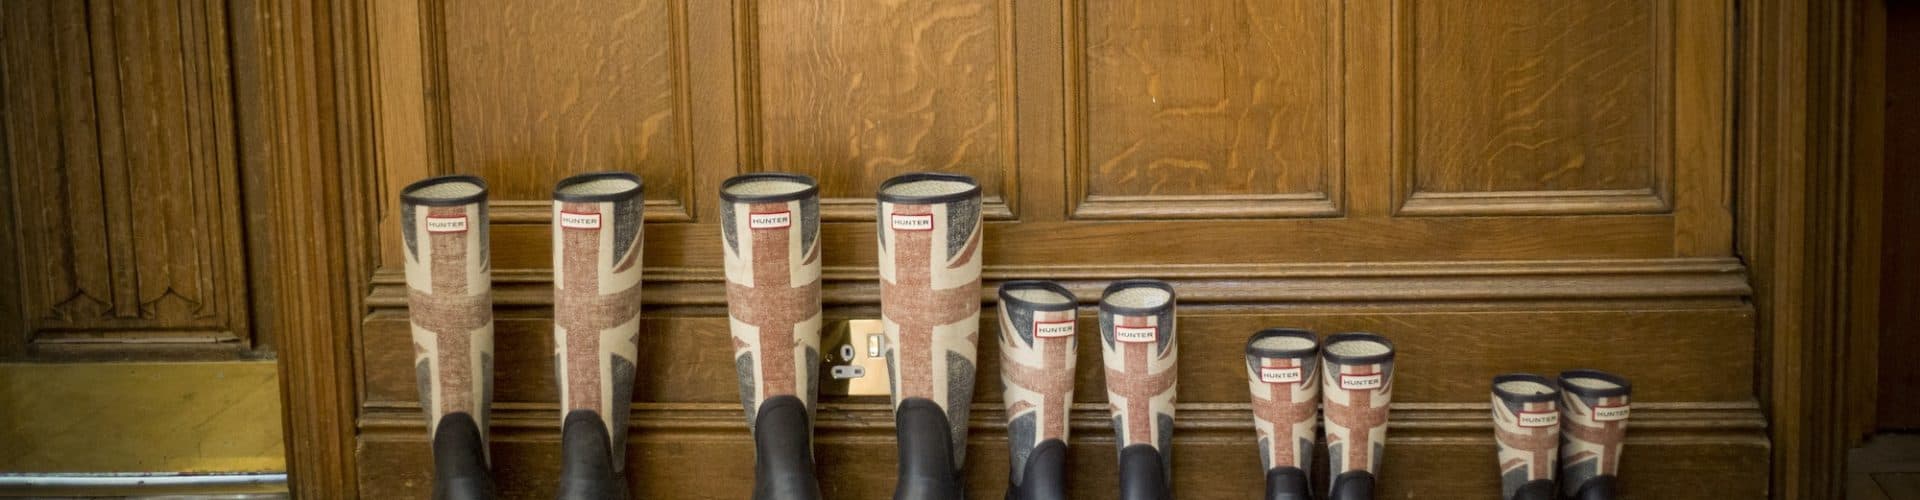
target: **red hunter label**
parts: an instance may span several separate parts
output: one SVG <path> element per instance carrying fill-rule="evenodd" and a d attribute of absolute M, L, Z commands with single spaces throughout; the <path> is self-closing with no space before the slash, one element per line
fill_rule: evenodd
<path fill-rule="evenodd" d="M 1034 323 L 1034 334 L 1039 337 L 1048 338 L 1071 337 L 1075 335 L 1075 322 L 1071 320 L 1053 321 L 1042 321 L 1036 320 Z"/>
<path fill-rule="evenodd" d="M 597 213 L 582 213 L 568 212 L 562 211 L 558 217 L 562 227 L 572 229 L 601 229 L 601 215 Z"/>
<path fill-rule="evenodd" d="M 890 218 L 890 224 L 893 230 L 908 231 L 928 231 L 933 229 L 934 223 L 932 214 L 917 214 L 919 215 L 893 213 Z"/>
<path fill-rule="evenodd" d="M 755 230 L 788 228 L 791 224 L 790 211 L 781 211 L 783 212 L 753 213 L 749 215 L 749 228 Z"/>
<path fill-rule="evenodd" d="M 1300 367 L 1262 367 L 1260 374 L 1260 381 L 1267 383 L 1279 383 L 1290 384 L 1302 382 L 1303 378 L 1303 369 Z"/>
<path fill-rule="evenodd" d="M 1559 415 L 1558 411 L 1548 410 L 1550 411 L 1523 411 L 1516 414 L 1518 423 L 1521 427 L 1532 428 L 1554 427 L 1559 425 Z"/>
<path fill-rule="evenodd" d="M 1114 335 L 1115 339 L 1121 342 L 1140 343 L 1153 342 L 1157 341 L 1157 327 L 1153 326 L 1128 326 L 1114 325 Z"/>
<path fill-rule="evenodd" d="M 1611 406 L 1597 406 L 1593 407 L 1592 419 L 1596 422 L 1610 422 L 1627 420 L 1630 415 L 1630 405 L 1626 404 L 1620 404 Z"/>
<path fill-rule="evenodd" d="M 1368 390 L 1381 388 L 1384 384 L 1384 376 L 1380 373 L 1368 373 L 1364 374 L 1342 374 L 1339 376 L 1340 388 L 1347 390 Z"/>
<path fill-rule="evenodd" d="M 466 232 L 468 227 L 467 217 L 463 215 L 458 215 L 454 216 L 430 216 L 426 218 L 426 228 L 431 233 L 453 233 Z"/>

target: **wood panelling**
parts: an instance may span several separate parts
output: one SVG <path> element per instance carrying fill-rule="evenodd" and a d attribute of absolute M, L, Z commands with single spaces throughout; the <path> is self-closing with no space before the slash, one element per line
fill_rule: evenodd
<path fill-rule="evenodd" d="M 1068 168 L 1076 218 L 1238 217 L 1338 215 L 1342 182 L 1342 3 L 1333 1 L 1253 2 L 1206 0 L 1191 2 L 1068 2 L 1084 17 L 1069 20 L 1069 29 L 1084 29 L 1079 46 L 1069 48 L 1083 70 L 1070 91 L 1082 100 L 1072 137 L 1084 150 Z"/>
<path fill-rule="evenodd" d="M 114 351 L 138 343 L 194 344 L 213 350 L 244 350 L 249 335 L 242 240 L 226 6 L 222 0 L 178 1 L 10 2 L 0 9 L 4 21 L 6 178 L 0 181 L 18 244 L 5 272 L 19 275 L 17 293 L 21 308 L 0 329 L 29 337 L 5 343 L 34 351 Z"/>
<path fill-rule="evenodd" d="M 1401 353 L 1394 399 L 1398 402 L 1477 402 L 1486 398 L 1486 383 L 1496 374 L 1517 371 L 1552 373 L 1577 367 L 1605 369 L 1636 380 L 1636 401 L 1751 402 L 1755 390 L 1749 381 L 1754 357 L 1751 311 L 1735 303 L 1717 307 L 1662 310 L 1609 308 L 1566 311 L 1531 309 L 1522 311 L 1400 310 L 1377 307 L 1354 307 L 1312 312 L 1246 313 L 1186 312 L 1180 318 L 1183 357 L 1198 360 L 1234 360 L 1241 354 L 1246 336 L 1268 326 L 1297 326 L 1321 332 L 1374 331 L 1394 339 Z M 645 319 L 635 403 L 737 403 L 734 381 L 726 377 L 734 364 L 722 347 L 729 343 L 725 316 L 697 316 Z M 552 320 L 504 314 L 496 318 L 496 399 L 500 402 L 534 402 L 551 408 L 557 399 L 550 360 Z M 408 364 L 410 327 L 403 311 L 379 312 L 365 324 L 367 404 L 412 405 L 419 396 Z M 1228 362 L 1181 363 L 1181 403 L 1243 403 L 1248 399 L 1243 366 Z M 1077 402 L 1104 403 L 1098 351 L 1080 351 Z M 1001 393 L 999 377 L 982 377 L 974 394 L 981 407 L 997 406 Z M 997 344 L 981 342 L 982 373 L 998 373 Z M 1087 332 L 1097 326 L 1090 313 L 1080 320 Z M 1686 384 L 1682 380 L 1718 380 L 1726 383 Z M 982 320 L 983 330 L 997 322 L 988 314 Z M 848 317 L 835 314 L 830 321 Z"/>
<path fill-rule="evenodd" d="M 1765 497 L 1765 421 L 1752 404 L 1674 405 L 1637 403 L 1622 467 L 1623 498 L 1700 499 Z M 712 405 L 637 405 L 628 452 L 629 480 L 636 496 L 700 499 L 730 499 L 751 496 L 753 445 L 735 408 Z M 1380 495 L 1384 498 L 1469 498 L 1494 496 L 1498 489 L 1491 425 L 1485 403 L 1394 408 Z M 1252 442 L 1254 434 L 1245 406 L 1181 404 L 1175 434 L 1175 488 L 1183 498 L 1251 498 L 1265 488 Z M 826 498 L 886 498 L 894 488 L 894 430 L 884 404 L 828 405 L 817 414 L 816 459 Z M 559 459 L 555 418 L 541 410 L 496 409 L 493 448 L 495 479 L 507 498 L 538 498 L 554 491 Z M 423 498 L 430 487 L 428 444 L 417 412 L 381 409 L 368 415 L 365 458 L 370 466 L 361 483 L 363 497 Z M 1110 423 L 1103 405 L 1077 405 L 1072 419 L 1071 482 L 1073 498 L 1112 498 L 1117 474 Z M 975 410 L 968 452 L 967 476 L 969 499 L 1001 498 L 1007 475 L 1004 417 L 998 408 Z M 1323 459 L 1313 470 L 1327 470 Z"/>
<path fill-rule="evenodd" d="M 747 0 L 739 3 L 752 36 L 748 42 L 751 79 L 746 98 L 752 112 L 745 124 L 755 154 L 745 170 L 789 171 L 812 175 L 822 182 L 822 215 L 828 220 L 874 220 L 874 192 L 883 180 L 900 173 L 931 170 L 961 172 L 974 176 L 982 185 L 987 218 L 1010 219 L 1018 202 L 1009 195 L 1016 192 L 1011 87 L 1011 2 L 1003 0 L 968 0 L 941 2 L 906 2 L 875 0 L 808 2 Z"/>
<path fill-rule="evenodd" d="M 1184 351 L 1177 479 L 1182 496 L 1231 498 L 1258 491 L 1239 353 L 1247 334 L 1268 325 L 1379 331 L 1395 338 L 1404 352 L 1386 494 L 1490 496 L 1496 479 L 1483 397 L 1492 374 L 1594 367 L 1635 378 L 1642 406 L 1626 463 L 1629 494 L 1675 498 L 1766 495 L 1769 461 L 1748 270 L 1734 252 L 1731 167 L 1734 9 L 1728 0 L 1504 2 L 1491 9 L 1433 2 L 1090 1 L 611 2 L 353 1 L 368 24 L 369 125 L 380 189 L 366 192 L 385 211 L 374 248 L 397 256 L 391 205 L 396 188 L 430 173 L 477 172 L 494 184 L 492 254 L 497 326 L 495 469 L 508 497 L 550 495 L 557 460 L 551 343 L 551 260 L 545 189 L 568 171 L 620 167 L 648 176 L 645 318 L 630 465 L 638 493 L 677 498 L 741 498 L 750 483 L 751 450 L 731 373 L 713 193 L 721 179 L 742 171 L 795 171 L 818 177 L 823 193 L 824 302 L 832 322 L 877 315 L 872 192 L 887 176 L 926 169 L 970 173 L 985 186 L 987 289 L 1005 279 L 1059 279 L 1090 302 L 1111 279 L 1152 276 L 1173 281 L 1181 294 Z M 359 494 L 371 498 L 419 497 L 427 490 L 428 454 L 417 406 L 398 260 L 374 267 L 355 317 Z M 830 498 L 883 498 L 893 485 L 892 418 L 872 399 L 823 399 L 818 451 Z M 997 497 L 1006 478 L 998 377 L 980 377 L 968 472 L 975 497 Z M 1084 357 L 1076 391 L 1075 475 L 1100 479 L 1114 474 L 1097 362 Z M 1111 482 L 1081 480 L 1079 496 L 1110 497 Z M 983 374 L 997 370 L 994 344 L 982 342 Z"/>
<path fill-rule="evenodd" d="M 439 51 L 426 53 L 430 71 L 443 71 L 444 88 L 432 111 L 439 111 L 436 134 L 444 153 L 443 171 L 475 174 L 488 180 L 492 199 L 536 202 L 539 222 L 547 220 L 553 183 L 571 174 L 609 170 L 630 171 L 644 176 L 648 199 L 672 202 L 648 206 L 649 211 L 673 212 L 688 218 L 693 196 L 678 78 L 682 74 L 678 38 L 683 29 L 678 0 L 623 2 L 576 0 L 531 3 L 500 0 L 446 2 L 429 0 L 423 12 L 429 37 L 441 37 Z"/>
<path fill-rule="evenodd" d="M 1674 167 L 1673 96 L 1675 8 L 1670 1 L 1600 1 L 1555 3 L 1504 1 L 1495 6 L 1446 2 L 1398 3 L 1401 30 L 1400 91 L 1406 116 L 1397 121 L 1406 141 L 1400 162 L 1404 214 L 1565 213 L 1643 213 L 1668 211 Z M 1723 38 L 1723 30 L 1692 30 L 1683 43 L 1694 44 Z M 1696 168 L 1719 171 L 1725 165 L 1701 165 Z M 1724 125 L 1724 120 L 1707 120 L 1702 126 Z"/>

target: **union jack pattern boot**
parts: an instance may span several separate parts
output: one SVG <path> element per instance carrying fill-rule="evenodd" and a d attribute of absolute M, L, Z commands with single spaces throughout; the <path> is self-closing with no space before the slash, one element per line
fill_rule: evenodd
<path fill-rule="evenodd" d="M 961 174 L 917 173 L 897 176 L 883 183 L 878 192 L 878 259 L 881 287 L 881 310 L 886 339 L 899 448 L 897 500 L 940 500 L 965 498 L 961 473 L 964 464 L 967 424 L 976 373 L 980 305 L 980 274 L 982 258 L 981 192 L 977 181 Z"/>
<path fill-rule="evenodd" d="M 1618 469 L 1630 412 L 1631 385 L 1626 378 L 1595 370 L 1573 370 L 1560 373 L 1559 385 L 1562 390 L 1560 468 L 1562 493 L 1568 498 L 1583 500 L 1610 500 L 1616 497 Z"/>
<path fill-rule="evenodd" d="M 811 438 L 820 351 L 822 316 L 820 297 L 821 252 L 818 186 L 812 178 L 795 174 L 759 173 L 736 176 L 721 184 L 722 229 L 733 350 L 741 398 L 756 445 L 754 500 L 819 499 L 821 494 L 814 472 Z"/>
<path fill-rule="evenodd" d="M 493 497 L 486 434 L 492 385 L 493 342 L 486 184 L 478 178 L 469 176 L 445 176 L 426 179 L 407 186 L 401 193 L 400 216 L 404 246 L 403 252 L 417 381 L 421 404 L 427 415 L 435 464 L 434 499 L 484 499 Z"/>
<path fill-rule="evenodd" d="M 1327 373 L 1323 378 L 1325 426 L 1329 455 L 1331 483 L 1328 497 L 1334 500 L 1360 500 L 1372 498 L 1382 463 L 1392 391 L 1394 347 L 1387 338 L 1372 333 L 1342 333 L 1330 336 L 1324 343 L 1323 359 Z"/>
<path fill-rule="evenodd" d="M 1257 435 L 1262 466 L 1267 479 L 1266 500 L 1303 500 L 1312 498 L 1308 476 L 1314 448 L 1316 419 L 1321 389 L 1318 374 L 1319 341 L 1312 332 L 1300 329 L 1270 328 L 1256 333 L 1249 339 L 1245 349 L 1254 425 Z"/>
<path fill-rule="evenodd" d="M 1076 336 L 1077 300 L 1071 292 L 1058 284 L 1042 281 L 1010 281 L 999 287 L 1001 374 L 1005 386 L 1004 399 L 1007 408 L 1010 461 L 1008 500 L 1064 500 L 1068 498 L 1065 484 L 1069 412 L 1073 396 L 1077 341 Z"/>
<path fill-rule="evenodd" d="M 1553 381 L 1542 376 L 1530 374 L 1503 374 L 1492 380 L 1492 413 L 1498 450 L 1497 457 L 1502 487 L 1502 498 L 1506 500 L 1554 500 L 1557 494 L 1553 481 L 1560 442 L 1560 411 L 1558 407 L 1560 393 Z"/>
<path fill-rule="evenodd" d="M 643 184 L 638 175 L 611 172 L 576 175 L 558 182 L 553 195 L 554 323 L 555 366 L 562 408 L 562 469 L 558 499 L 625 499 L 629 492 L 623 476 L 628 425 L 636 367 L 641 303 Z"/>
<path fill-rule="evenodd" d="M 1120 457 L 1120 499 L 1125 500 L 1168 500 L 1172 498 L 1172 439 L 1175 414 L 1178 351 L 1176 342 L 1175 293 L 1169 284 L 1155 280 L 1127 280 L 1113 283 L 1103 293 L 1099 314 L 1106 388 Z"/>

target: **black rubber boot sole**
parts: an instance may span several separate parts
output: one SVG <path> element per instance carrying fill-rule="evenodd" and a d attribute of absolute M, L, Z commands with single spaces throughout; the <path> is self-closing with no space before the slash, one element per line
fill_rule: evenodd
<path fill-rule="evenodd" d="M 811 433 L 812 428 L 805 403 L 793 396 L 780 396 L 766 400 L 760 405 L 755 420 L 754 437 L 756 452 L 753 500 L 819 500 L 821 495 L 812 460 Z"/>
<path fill-rule="evenodd" d="M 1312 500 L 1312 487 L 1305 471 L 1295 467 L 1283 467 L 1269 470 L 1266 476 L 1266 490 L 1264 498 L 1268 500 Z"/>
<path fill-rule="evenodd" d="M 1168 468 L 1160 451 L 1150 445 L 1136 444 L 1125 447 L 1120 454 L 1119 481 L 1121 500 L 1172 500 L 1170 478 L 1166 477 Z"/>
<path fill-rule="evenodd" d="M 1542 479 L 1528 482 L 1522 485 L 1515 493 L 1511 500 L 1557 500 L 1557 490 L 1555 482 L 1549 479 Z"/>
<path fill-rule="evenodd" d="M 562 469 L 556 498 L 560 500 L 624 500 L 629 497 L 625 480 L 615 471 L 610 439 L 599 415 L 591 410 L 572 410 L 564 419 L 562 437 Z"/>
<path fill-rule="evenodd" d="M 1330 488 L 1328 498 L 1332 500 L 1372 500 L 1376 480 L 1372 473 L 1362 471 L 1349 471 L 1335 477 Z"/>
<path fill-rule="evenodd" d="M 920 398 L 909 398 L 902 401 L 896 411 L 896 419 L 898 454 L 898 480 L 893 500 L 959 500 L 965 497 L 959 471 L 953 464 L 951 427 L 944 410 L 931 400 Z"/>
<path fill-rule="evenodd" d="M 1068 496 L 1066 479 L 1068 454 L 1066 444 L 1058 439 L 1051 439 L 1043 442 L 1034 448 L 1027 458 L 1022 475 L 1023 481 L 1019 484 L 1011 484 L 1006 496 L 1006 500 L 1068 500 Z"/>
<path fill-rule="evenodd" d="M 1614 500 L 1617 496 L 1617 479 L 1613 476 L 1599 476 L 1589 479 L 1581 484 L 1572 499 L 1577 500 Z"/>
<path fill-rule="evenodd" d="M 437 500 L 489 500 L 494 498 L 494 491 L 486 458 L 485 442 L 473 417 L 464 411 L 445 415 L 437 422 L 432 446 L 434 465 L 433 498 Z"/>

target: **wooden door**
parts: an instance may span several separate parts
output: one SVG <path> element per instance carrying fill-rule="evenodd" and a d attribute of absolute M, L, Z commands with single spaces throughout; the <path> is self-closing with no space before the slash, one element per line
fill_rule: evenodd
<path fill-rule="evenodd" d="M 1059 279 L 1087 299 L 1109 280 L 1147 276 L 1172 281 L 1180 292 L 1183 358 L 1174 468 L 1178 493 L 1191 498 L 1247 498 L 1262 487 L 1239 351 L 1248 334 L 1268 325 L 1388 334 L 1401 348 L 1384 496 L 1491 496 L 1497 488 L 1487 383 L 1498 372 L 1602 368 L 1634 379 L 1637 405 L 1623 469 L 1628 491 L 1659 498 L 1760 497 L 1768 491 L 1769 439 L 1757 396 L 1755 313 L 1745 266 L 1734 255 L 1731 104 L 1734 10 L 1727 0 L 1417 2 L 1066 0 L 1051 3 L 998 0 L 789 2 L 405 0 L 366 3 L 372 135 L 376 236 L 365 250 L 378 254 L 355 349 L 359 491 L 366 498 L 424 497 L 431 460 L 414 387 L 395 201 L 400 185 L 433 174 L 480 174 L 492 185 L 497 364 L 493 459 L 498 482 L 511 498 L 550 495 L 558 466 L 556 398 L 551 365 L 548 189 L 565 174 L 611 169 L 639 172 L 648 182 L 644 331 L 629 460 L 637 495 L 660 498 L 745 498 L 754 452 L 740 413 L 729 350 L 716 189 L 724 177 L 759 170 L 805 172 L 822 180 L 828 322 L 877 316 L 872 191 L 889 175 L 920 170 L 964 172 L 982 181 L 986 200 L 986 280 Z M 824 397 L 815 442 L 829 498 L 885 498 L 893 485 L 892 419 L 884 404 Z M 1077 498 L 1112 495 L 1113 451 L 1095 350 L 1080 362 L 1072 444 Z M 993 342 L 983 342 L 967 470 L 974 498 L 996 498 L 1006 481 L 1005 432 Z"/>

